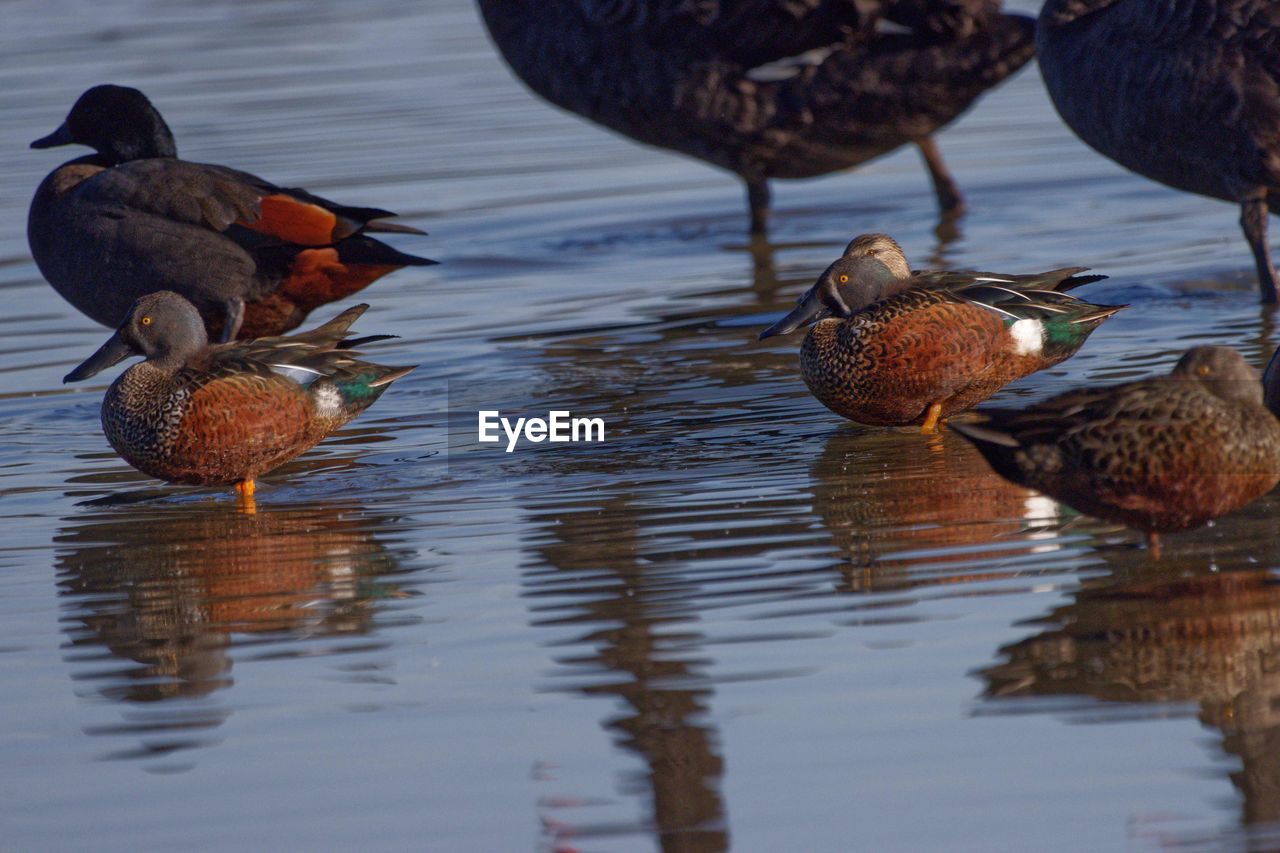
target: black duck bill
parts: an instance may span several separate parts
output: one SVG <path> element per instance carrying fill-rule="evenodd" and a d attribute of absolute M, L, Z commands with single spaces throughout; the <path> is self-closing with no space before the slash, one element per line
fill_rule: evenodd
<path fill-rule="evenodd" d="M 65 122 L 53 132 L 30 143 L 30 148 L 35 149 L 44 149 L 73 144 L 74 142 L 71 131 Z"/>
<path fill-rule="evenodd" d="M 884 264 L 872 258 L 855 258 L 843 257 L 827 268 L 812 287 L 799 298 L 796 307 L 784 317 L 760 333 L 759 339 L 788 334 L 829 317 L 847 318 L 863 308 L 901 288 L 901 284 Z"/>
<path fill-rule="evenodd" d="M 797 330 L 811 325 L 822 319 L 833 316 L 847 317 L 850 313 L 836 289 L 825 289 L 820 282 L 812 287 L 799 299 L 795 308 L 782 318 L 761 332 L 758 339 L 763 340 L 773 336 L 789 334 Z"/>
<path fill-rule="evenodd" d="M 131 356 L 139 354 L 137 349 L 125 340 L 121 332 L 117 331 L 95 352 L 63 378 L 64 383 L 76 382 L 89 378 Z"/>

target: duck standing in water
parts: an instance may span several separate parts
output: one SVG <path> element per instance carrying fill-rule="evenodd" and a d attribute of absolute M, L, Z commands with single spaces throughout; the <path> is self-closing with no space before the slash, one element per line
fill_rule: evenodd
<path fill-rule="evenodd" d="M 1276 303 L 1279 283 L 1267 243 L 1268 213 L 1280 207 L 1280 5 L 1273 0 L 1047 0 L 1040 14 L 1037 36 L 1039 68 L 1062 120 L 1087 144 L 1131 171 L 1174 188 L 1240 204 L 1242 231 L 1254 255 L 1263 302 Z"/>
<path fill-rule="evenodd" d="M 1073 356 L 1097 325 L 1124 307 L 1091 304 L 1062 291 L 1105 278 L 1099 275 L 1079 276 L 1086 268 L 1074 267 L 1021 276 L 979 272 L 911 271 L 900 245 L 883 233 L 856 237 L 799 301 L 794 310 L 760 334 L 761 339 L 812 326 L 801 348 L 801 376 L 816 398 L 835 413 L 859 423 L 884 426 L 921 425 L 923 433 L 934 432 L 940 420 L 978 404 L 1010 382 Z"/>
<path fill-rule="evenodd" d="M 1280 422 L 1264 403 L 1264 389 L 1257 372 L 1233 349 L 1217 346 L 1199 346 L 1187 351 L 1168 376 L 1068 392 L 1022 410 L 979 408 L 986 421 L 979 424 L 955 424 L 952 428 L 973 443 L 997 473 L 1016 484 L 1034 488 L 1082 512 L 1144 531 L 1153 557 L 1159 557 L 1159 534 L 1190 529 L 1241 507 L 1271 490 L 1280 480 Z M 1280 393 L 1280 369 L 1268 370 L 1268 397 Z"/>
<path fill-rule="evenodd" d="M 252 498 L 255 478 L 296 457 L 368 408 L 390 384 L 414 368 L 388 367 L 357 360 L 355 347 L 391 336 L 347 339 L 348 329 L 369 306 L 357 305 L 310 332 L 291 336 L 209 345 L 202 318 L 191 303 L 174 292 L 161 291 L 140 298 L 118 330 L 101 348 L 65 377 L 64 383 L 86 379 L 130 356 L 143 355 L 146 360 L 129 368 L 108 388 L 100 417 L 108 442 L 129 464 L 150 476 L 175 484 L 234 485 L 243 499 Z"/>
<path fill-rule="evenodd" d="M 943 211 L 959 211 L 964 203 L 930 136 L 1032 58 L 1034 21 L 1024 16 L 1000 14 L 998 0 L 630 0 L 478 0 L 493 40 L 517 76 L 546 100 L 643 143 L 676 150 L 738 174 L 746 182 L 752 233 L 764 233 L 769 213 L 769 178 L 809 178 L 849 168 L 911 142 L 919 146 Z M 878 32 L 883 23 L 903 31 Z"/>
<path fill-rule="evenodd" d="M 368 236 L 368 232 L 425 233 L 413 228 L 381 221 L 395 215 L 385 210 L 340 205 L 302 190 L 279 187 L 253 175 L 224 167 L 180 160 L 168 125 L 141 91 L 125 87 L 100 84 L 83 93 L 57 131 L 32 143 L 33 149 L 80 143 L 97 151 L 59 166 L 39 186 L 29 210 L 28 241 L 41 273 L 67 301 L 95 321 L 113 327 L 122 323 L 137 298 L 162 289 L 178 292 L 197 306 L 210 334 L 225 340 L 281 334 L 297 327 L 315 307 L 351 295 L 382 276 L 401 267 L 436 263 L 395 249 Z"/>

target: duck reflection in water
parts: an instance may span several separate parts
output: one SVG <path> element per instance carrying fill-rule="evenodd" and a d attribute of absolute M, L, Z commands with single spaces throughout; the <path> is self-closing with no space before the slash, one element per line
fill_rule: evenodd
<path fill-rule="evenodd" d="M 283 639 L 370 633 L 377 599 L 397 594 L 395 586 L 384 578 L 399 571 L 396 559 L 370 533 L 383 524 L 349 507 L 312 505 L 247 514 L 225 504 L 203 503 L 187 511 L 166 507 L 159 511 L 113 510 L 74 520 L 57 539 L 59 583 L 74 680 L 94 685 L 96 696 L 123 703 L 166 703 L 148 713 L 129 712 L 129 723 L 103 732 L 164 740 L 170 750 L 207 744 L 176 739 L 193 729 L 217 727 L 231 710 L 171 701 L 197 699 L 231 686 L 232 648 L 245 637 Z M 136 666 L 104 666 L 102 658 L 89 652 L 100 647 Z M 158 751 L 150 744 L 137 752 L 127 751 L 119 757 L 145 757 Z"/>
<path fill-rule="evenodd" d="M 870 435 L 846 428 L 833 433 L 810 470 L 814 507 L 843 559 L 844 592 L 874 592 L 1022 576 L 1039 571 L 1016 558 L 1060 548 L 1052 530 L 1059 518 L 1059 505 L 1028 488 L 1011 484 L 991 472 L 979 453 L 965 443 L 934 436 L 926 441 L 905 441 L 898 434 Z M 997 567 L 1002 561 L 1010 563 L 1006 572 Z"/>
<path fill-rule="evenodd" d="M 1000 649 L 1001 662 L 980 672 L 991 711 L 1017 710 L 1006 701 L 1024 697 L 1087 697 L 1106 703 L 1197 703 L 1200 723 L 1221 733 L 1222 748 L 1242 761 L 1242 769 L 1227 774 L 1243 798 L 1242 821 L 1246 826 L 1280 821 L 1280 586 L 1273 571 L 1257 568 L 1257 542 L 1267 542 L 1263 565 L 1280 565 L 1272 515 L 1280 509 L 1274 498 L 1244 520 L 1242 533 L 1225 542 L 1208 529 L 1188 533 L 1176 566 L 1170 558 L 1156 567 L 1132 549 L 1107 549 L 1097 553 L 1111 563 L 1111 574 L 1085 581 L 1069 603 L 1036 620 L 1041 632 Z M 1070 708 L 1072 719 L 1115 720 L 1103 707 Z"/>
<path fill-rule="evenodd" d="M 653 799 L 651 827 L 664 851 L 708 853 L 730 849 L 720 783 L 724 770 L 715 732 L 706 725 L 712 689 L 704 669 L 710 662 L 702 648 L 706 638 L 697 630 L 679 624 L 695 618 L 688 604 L 681 604 L 680 585 L 697 585 L 642 557 L 645 511 L 633 502 L 634 492 L 624 481 L 610 494 L 560 495 L 552 502 L 531 509 L 539 531 L 532 549 L 539 562 L 526 573 L 526 596 L 572 597 L 573 605 L 542 614 L 541 625 L 581 625 L 584 631 L 558 663 L 582 674 L 583 684 L 568 688 L 589 696 L 616 696 L 628 708 L 605 723 L 625 749 L 637 753 L 648 767 L 643 786 Z M 552 821 L 562 834 L 573 835 L 577 828 Z"/>

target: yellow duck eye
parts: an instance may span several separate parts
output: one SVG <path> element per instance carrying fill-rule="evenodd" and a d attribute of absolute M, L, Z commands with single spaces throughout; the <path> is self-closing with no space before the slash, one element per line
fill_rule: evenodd
<path fill-rule="evenodd" d="M 846 283 L 849 279 L 848 275 L 844 274 L 839 276 L 839 283 Z"/>
<path fill-rule="evenodd" d="M 1211 371 L 1209 365 L 1200 365 L 1197 369 L 1197 373 L 1202 376 L 1208 376 Z"/>
<path fill-rule="evenodd" d="M 152 322 L 152 318 L 149 316 L 143 316 L 140 320 L 141 325 L 150 325 Z"/>

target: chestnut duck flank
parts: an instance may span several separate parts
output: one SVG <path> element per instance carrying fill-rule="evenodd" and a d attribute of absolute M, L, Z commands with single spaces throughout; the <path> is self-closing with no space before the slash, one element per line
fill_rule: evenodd
<path fill-rule="evenodd" d="M 1032 57 L 1034 22 L 1025 16 L 1000 14 L 998 0 L 716 0 L 694 3 L 678 0 L 478 0 L 493 41 L 519 78 L 546 100 L 643 143 L 672 149 L 736 173 L 746 183 L 753 233 L 765 232 L 769 208 L 769 178 L 807 178 L 853 167 L 911 142 L 919 146 L 943 211 L 960 211 L 964 202 L 931 137 Z"/>
<path fill-rule="evenodd" d="M 1058 363 L 1073 355 L 1101 322 L 1124 307 L 1090 303 L 1063 292 L 1106 276 L 1080 274 L 1086 268 L 1074 267 L 1033 274 L 1015 275 L 967 271 L 911 271 L 899 245 L 885 234 L 858 236 L 800 299 L 794 310 L 760 334 L 761 339 L 812 326 L 801 348 L 801 372 L 808 388 L 823 405 L 845 418 L 868 425 L 894 426 L 919 424 L 926 433 L 935 431 L 939 421 L 985 400 L 1009 382 Z"/>
<path fill-rule="evenodd" d="M 1034 488 L 1084 513 L 1144 531 L 1154 556 L 1159 556 L 1159 534 L 1189 529 L 1239 508 L 1271 490 L 1280 480 L 1280 422 L 1264 403 L 1264 389 L 1257 372 L 1229 347 L 1202 346 L 1186 351 L 1169 375 L 1108 386 L 1073 390 L 1022 410 L 980 408 L 983 424 L 955 424 L 952 428 L 973 443 L 998 474 L 1017 484 Z M 1268 370 L 1268 396 L 1274 399 L 1280 390 L 1280 370 Z"/>
<path fill-rule="evenodd" d="M 31 204 L 28 222 L 29 247 L 42 274 L 66 300 L 95 321 L 115 327 L 125 320 L 133 303 L 145 294 L 165 289 L 179 293 L 198 307 L 210 334 L 224 340 L 280 334 L 297 327 L 315 307 L 350 296 L 378 278 L 401 267 L 428 265 L 435 261 L 403 253 L 367 235 L 371 232 L 424 233 L 414 228 L 381 221 L 395 214 L 381 209 L 344 206 L 299 189 L 279 187 L 253 175 L 225 167 L 179 160 L 171 131 L 149 100 L 136 89 L 102 84 L 83 93 L 57 131 L 32 143 L 33 149 L 80 143 L 97 152 L 63 164 L 42 181 Z"/>
<path fill-rule="evenodd" d="M 1053 102 L 1064 121 L 1087 144 L 1128 169 L 1170 187 L 1239 204 L 1241 228 L 1254 256 L 1262 300 L 1276 303 L 1279 283 L 1267 242 L 1268 214 L 1280 208 L 1280 4 L 1272 0 L 1048 0 L 1040 13 L 1037 36 L 1040 69 Z"/>
<path fill-rule="evenodd" d="M 210 345 L 200 316 L 192 304 L 174 292 L 162 291 L 139 298 L 122 325 L 102 347 L 65 377 L 66 382 L 83 380 L 130 356 L 143 355 L 146 360 L 129 368 L 108 388 L 100 416 L 109 443 L 130 465 L 151 476 L 172 483 L 204 485 L 234 484 L 243 496 L 253 495 L 254 479 L 304 452 L 372 405 L 390 383 L 408 373 L 413 367 L 388 367 L 359 360 L 356 347 L 391 336 L 348 338 L 349 328 L 368 306 L 358 304 L 308 333 Z"/>

